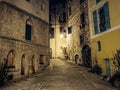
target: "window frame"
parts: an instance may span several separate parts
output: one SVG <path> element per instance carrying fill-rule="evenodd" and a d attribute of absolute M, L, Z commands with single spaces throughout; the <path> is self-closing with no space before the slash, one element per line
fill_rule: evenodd
<path fill-rule="evenodd" d="M 102 32 L 106 31 L 111 28 L 111 23 L 110 23 L 109 3 L 108 2 L 104 3 L 103 5 L 96 10 L 93 11 L 92 15 L 93 14 L 93 23 L 94 23 L 94 35 L 102 33 Z M 99 13 L 102 8 L 104 10 L 104 15 L 103 16 L 104 16 L 104 24 L 103 24 L 103 21 L 101 21 L 100 14 Z M 97 20 L 97 24 L 95 25 L 95 18 L 94 18 L 94 12 L 96 12 L 96 20 Z M 105 28 L 104 30 L 102 30 L 100 24 L 103 24 Z M 97 33 L 95 28 L 95 26 L 97 26 Z M 105 12 L 105 9 L 107 10 L 107 13 Z M 108 5 L 107 7 L 107 9 L 106 8 L 105 6 Z M 103 14 L 103 13 L 102 14 Z"/>
<path fill-rule="evenodd" d="M 30 24 L 26 24 L 25 36 L 25 40 L 27 40 L 31 41 L 32 37 L 32 26 Z"/>

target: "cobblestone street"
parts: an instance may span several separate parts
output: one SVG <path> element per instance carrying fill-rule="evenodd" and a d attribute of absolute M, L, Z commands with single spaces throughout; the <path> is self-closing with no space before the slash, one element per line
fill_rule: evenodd
<path fill-rule="evenodd" d="M 88 73 L 85 67 L 83 67 L 77 66 L 70 62 L 64 60 L 54 59 L 52 60 L 51 61 L 50 66 L 49 66 L 43 71 L 39 74 L 37 74 L 31 77 L 27 78 L 23 80 L 12 83 L 8 83 L 2 87 L 1 86 L 0 90 L 117 90 L 116 88 L 112 87 L 109 83 L 102 80 L 102 77 L 95 75 L 91 73 Z"/>

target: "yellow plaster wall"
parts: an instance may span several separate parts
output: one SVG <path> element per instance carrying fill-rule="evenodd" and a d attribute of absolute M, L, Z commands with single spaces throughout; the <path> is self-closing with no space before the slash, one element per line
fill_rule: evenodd
<path fill-rule="evenodd" d="M 109 33 L 105 35 L 103 35 L 93 39 L 91 43 L 92 52 L 92 56 L 93 64 L 95 64 L 94 59 L 96 58 L 98 62 L 98 64 L 102 67 L 103 71 L 103 74 L 106 74 L 106 66 L 104 58 L 105 60 L 105 58 L 109 58 L 110 59 L 111 67 L 110 65 L 111 70 L 111 74 L 114 73 L 113 67 L 114 68 L 113 66 L 112 68 L 112 63 L 113 63 L 112 59 L 113 57 L 113 53 L 116 53 L 116 50 L 120 49 L 120 39 L 119 41 L 120 35 L 120 29 L 118 30 L 116 30 Z M 101 51 L 98 51 L 97 48 L 97 42 L 100 41 L 101 43 Z"/>

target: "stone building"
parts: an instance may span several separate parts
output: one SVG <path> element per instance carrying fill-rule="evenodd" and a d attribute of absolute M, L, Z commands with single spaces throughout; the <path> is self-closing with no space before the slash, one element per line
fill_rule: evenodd
<path fill-rule="evenodd" d="M 66 57 L 70 60 L 77 64 L 82 64 L 88 67 L 91 67 L 91 57 L 90 40 L 89 24 L 88 13 L 88 0 L 67 0 L 63 3 L 56 4 L 55 3 L 56 7 L 54 5 L 54 10 L 51 10 L 56 12 L 51 12 L 51 21 L 52 19 L 51 27 L 55 27 L 51 29 L 55 31 L 54 33 L 55 37 L 50 39 L 50 46 L 52 49 L 52 56 L 60 57 L 61 56 Z M 64 17 L 63 20 L 65 17 L 65 22 L 59 22 L 59 16 L 62 16 L 61 13 L 62 12 L 67 15 L 63 16 Z M 62 28 L 63 26 L 64 36 L 65 38 L 60 39 L 61 34 L 60 31 L 63 31 L 59 28 L 61 27 Z M 64 56 L 61 54 L 63 49 L 64 53 L 63 51 Z M 63 6 L 63 7 L 60 6 L 64 5 Z M 56 55 L 54 54 L 57 53 Z M 61 48 L 62 46 L 62 50 Z M 57 18 L 54 18 L 55 17 Z"/>
<path fill-rule="evenodd" d="M 67 4 L 68 6 L 68 18 L 67 22 L 68 20 L 67 25 L 68 29 L 67 42 L 68 47 L 67 48 L 68 55 L 70 60 L 71 60 L 77 64 L 81 58 L 81 51 L 80 42 L 80 38 L 79 38 L 81 33 L 80 30 L 80 7 L 79 0 L 75 0 L 75 1 L 72 0 L 68 0 Z"/>
<path fill-rule="evenodd" d="M 91 57 L 90 42 L 89 44 L 90 38 L 89 26 L 88 11 L 88 0 L 78 0 L 72 1 L 74 0 L 68 0 L 68 25 L 67 23 L 68 29 L 68 35 L 67 40 L 68 46 L 67 51 L 68 49 L 68 55 L 72 61 L 76 63 L 77 64 L 82 64 L 88 67 L 91 67 Z"/>
<path fill-rule="evenodd" d="M 7 64 L 10 71 L 8 74 L 13 76 L 14 79 L 19 78 L 23 77 L 21 76 L 26 76 L 30 74 L 39 72 L 41 70 L 41 66 L 43 66 L 48 65 L 49 61 L 49 32 L 48 34 L 49 26 L 49 4 L 48 0 L 0 0 L 0 60 L 1 66 L 4 61 L 4 57 L 5 58 L 8 60 L 8 64 Z"/>
<path fill-rule="evenodd" d="M 66 55 L 66 51 L 67 43 L 66 39 L 67 41 L 66 37 L 67 39 L 66 33 L 67 35 L 66 27 L 67 29 L 66 25 L 68 24 L 66 24 L 67 20 L 66 22 L 67 18 L 67 11 L 66 13 L 67 9 L 66 0 L 62 1 L 60 3 L 56 1 L 50 5 L 50 26 L 51 24 L 50 29 L 50 40 L 51 56 L 53 58 L 64 58 Z"/>

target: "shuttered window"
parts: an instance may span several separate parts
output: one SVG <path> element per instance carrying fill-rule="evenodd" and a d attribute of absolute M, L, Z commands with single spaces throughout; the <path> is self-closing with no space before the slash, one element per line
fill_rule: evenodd
<path fill-rule="evenodd" d="M 98 34 L 98 22 L 97 15 L 97 11 L 94 11 L 93 13 L 94 25 L 94 30 L 95 34 Z"/>
<path fill-rule="evenodd" d="M 111 28 L 110 23 L 110 21 L 109 10 L 109 6 L 108 2 L 104 4 L 104 8 L 105 16 L 105 23 L 106 29 L 107 29 Z"/>
<path fill-rule="evenodd" d="M 93 19 L 94 23 L 94 30 L 95 34 L 98 34 L 100 31 L 100 33 L 105 31 L 109 29 L 110 29 L 111 25 L 110 27 L 110 21 L 109 10 L 109 6 L 107 1 L 103 6 L 104 7 L 102 7 L 98 10 L 98 14 L 97 11 L 97 10 L 93 12 L 93 17 L 94 21 Z M 98 20 L 99 20 L 99 21 L 98 22 Z"/>

